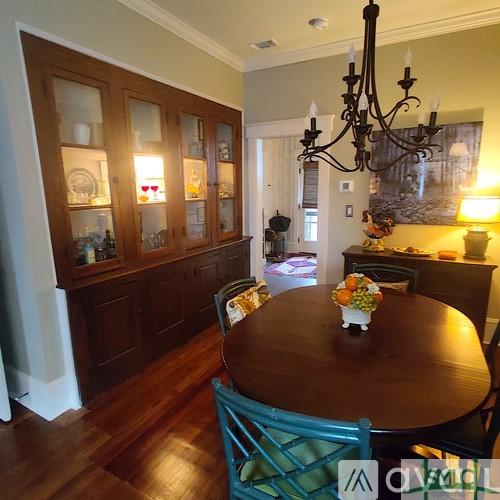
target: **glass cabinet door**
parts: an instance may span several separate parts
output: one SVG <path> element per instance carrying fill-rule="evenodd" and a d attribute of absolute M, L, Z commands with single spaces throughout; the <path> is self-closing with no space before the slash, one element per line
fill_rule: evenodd
<path fill-rule="evenodd" d="M 217 143 L 217 185 L 218 207 L 218 222 L 219 234 L 221 239 L 232 237 L 237 230 L 237 223 L 236 212 L 237 208 L 236 199 L 236 174 L 233 153 L 233 126 L 225 123 L 217 123 L 216 127 Z"/>
<path fill-rule="evenodd" d="M 103 125 L 102 97 L 100 88 L 57 77 L 52 79 L 58 122 L 63 166 L 66 188 L 66 200 L 69 212 L 73 245 L 73 264 L 78 268 L 117 258 L 113 197 L 110 186 L 108 160 Z"/>
<path fill-rule="evenodd" d="M 205 148 L 204 123 L 203 118 L 182 112 L 180 120 L 182 136 L 184 191 L 186 218 L 186 237 L 194 246 L 205 244 L 208 238 L 207 221 L 207 189 L 208 185 L 207 178 L 207 164 Z"/>
<path fill-rule="evenodd" d="M 164 149 L 161 117 L 162 113 L 160 105 L 129 97 L 129 107 L 135 179 L 136 202 L 140 232 L 140 249 L 143 254 L 154 252 L 170 247 L 169 234 L 167 216 L 167 203 L 169 202 L 165 172 Z"/>

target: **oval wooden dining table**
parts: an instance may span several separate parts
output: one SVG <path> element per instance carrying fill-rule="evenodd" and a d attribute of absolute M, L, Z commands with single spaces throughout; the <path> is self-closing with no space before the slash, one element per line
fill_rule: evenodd
<path fill-rule="evenodd" d="M 370 418 L 373 427 L 372 440 L 375 444 L 414 443 L 447 429 L 474 412 L 483 405 L 489 394 L 491 379 L 474 325 L 463 313 L 439 301 L 419 295 L 388 290 L 384 292 L 384 300 L 372 317 L 368 332 L 362 332 L 356 325 L 343 330 L 340 310 L 331 302 L 330 294 L 335 285 L 318 285 L 293 289 L 277 295 L 230 330 L 223 343 L 222 350 L 223 361 L 238 391 L 250 398 L 278 408 L 315 416 L 344 421 L 355 421 L 362 417 Z"/>

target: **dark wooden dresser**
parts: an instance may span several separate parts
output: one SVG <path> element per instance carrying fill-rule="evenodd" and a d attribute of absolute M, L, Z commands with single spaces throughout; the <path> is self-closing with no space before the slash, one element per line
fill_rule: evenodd
<path fill-rule="evenodd" d="M 367 252 L 360 246 L 352 246 L 343 252 L 344 258 L 344 276 L 352 271 L 353 264 L 376 262 L 403 266 L 419 270 L 418 287 L 417 292 L 421 294 L 443 302 L 459 310 L 468 316 L 475 325 L 481 340 L 483 340 L 487 309 L 493 271 L 498 266 L 488 259 L 482 261 L 465 259 L 460 256 L 454 261 L 439 260 L 437 255 L 428 257 L 410 257 L 397 255 L 387 250 L 383 252 Z"/>

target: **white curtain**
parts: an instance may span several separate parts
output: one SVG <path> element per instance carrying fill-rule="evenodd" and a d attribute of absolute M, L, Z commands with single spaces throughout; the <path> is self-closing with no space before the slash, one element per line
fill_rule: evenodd
<path fill-rule="evenodd" d="M 0 350 L 0 419 L 4 421 L 9 421 L 11 418 L 11 414 L 9 401 L 6 383 L 5 376 L 4 367 L 2 358 L 1 349 Z"/>

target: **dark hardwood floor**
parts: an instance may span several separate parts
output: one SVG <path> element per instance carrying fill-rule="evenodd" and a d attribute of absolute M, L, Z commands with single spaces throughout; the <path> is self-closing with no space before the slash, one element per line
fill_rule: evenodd
<path fill-rule="evenodd" d="M 212 393 L 210 379 L 216 376 L 228 381 L 221 365 L 219 350 L 222 337 L 215 326 L 200 334 L 183 347 L 162 358 L 135 377 L 91 402 L 86 409 L 68 412 L 50 423 L 19 406 L 15 407 L 15 416 L 12 422 L 0 425 L 0 499 L 88 498 L 125 499 L 226 499 L 228 495 L 226 468 Z"/>
<path fill-rule="evenodd" d="M 68 412 L 52 422 L 48 422 L 18 405 L 14 404 L 14 418 L 9 424 L 0 424 L 0 498 L 7 499 L 149 499 L 186 499 L 215 500 L 228 498 L 226 468 L 212 393 L 209 380 L 216 376 L 227 381 L 220 359 L 221 338 L 218 328 L 214 326 L 206 330 L 184 346 L 160 359 L 141 373 L 91 402 L 87 408 Z M 495 450 L 495 458 L 500 457 L 500 450 Z"/>

